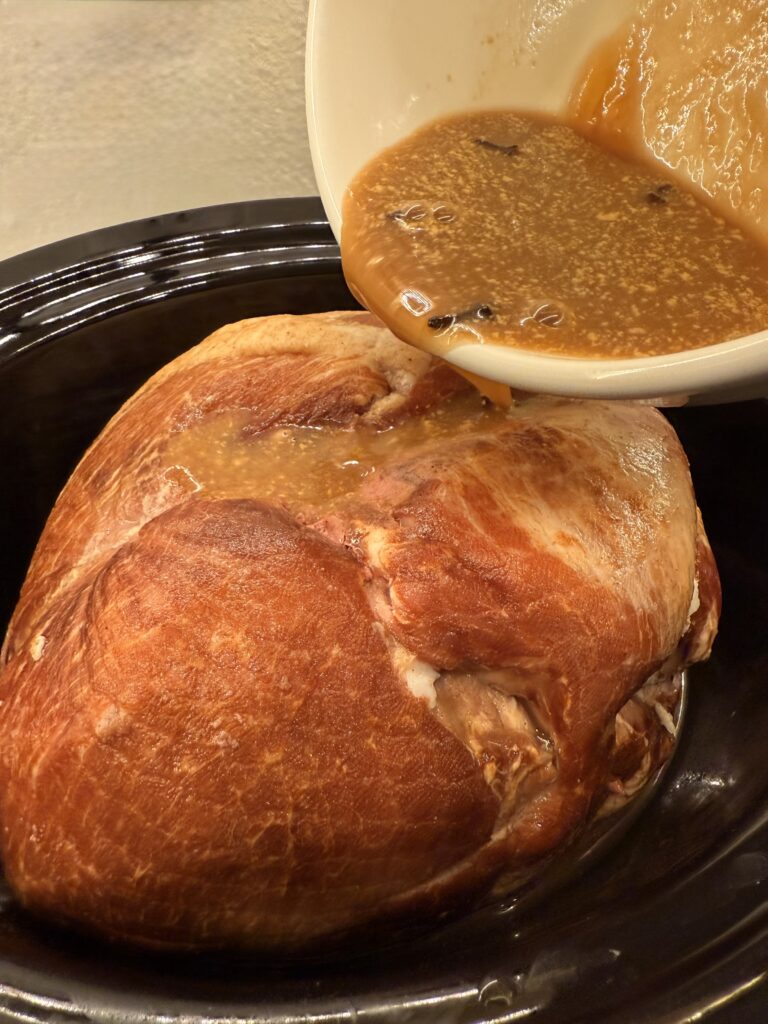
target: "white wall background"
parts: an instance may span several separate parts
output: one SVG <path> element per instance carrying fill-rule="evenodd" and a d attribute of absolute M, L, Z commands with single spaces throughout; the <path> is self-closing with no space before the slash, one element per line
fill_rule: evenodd
<path fill-rule="evenodd" d="M 306 0 L 0 0 L 0 258 L 70 235 L 130 219 L 217 203 L 274 196 L 312 194 L 316 191 L 306 138 L 303 91 L 303 60 Z"/>

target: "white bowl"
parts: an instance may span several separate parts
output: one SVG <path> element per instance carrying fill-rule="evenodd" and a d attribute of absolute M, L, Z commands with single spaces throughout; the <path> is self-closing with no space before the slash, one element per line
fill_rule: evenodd
<path fill-rule="evenodd" d="M 374 155 L 436 117 L 463 110 L 507 107 L 552 113 L 562 112 L 576 77 L 594 46 L 618 28 L 638 7 L 635 0 L 399 0 L 310 0 L 307 45 L 306 84 L 309 139 L 319 192 L 335 236 L 340 239 L 342 199 L 349 182 Z M 457 345 L 446 356 L 455 365 L 524 390 L 599 398 L 641 398 L 711 402 L 768 395 L 768 330 L 748 337 L 672 355 L 617 360 L 571 359 L 488 344 Z"/>

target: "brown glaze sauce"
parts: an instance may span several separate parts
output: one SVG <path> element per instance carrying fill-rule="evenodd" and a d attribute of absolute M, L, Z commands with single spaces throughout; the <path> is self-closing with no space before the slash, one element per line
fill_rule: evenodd
<path fill-rule="evenodd" d="M 171 437 L 163 457 L 167 473 L 184 482 L 189 490 L 204 492 L 209 496 L 252 498 L 291 507 L 309 506 L 327 509 L 339 499 L 355 493 L 368 478 L 435 442 L 490 431 L 504 423 L 508 413 L 485 402 L 476 392 L 454 398 L 437 408 L 383 430 L 363 423 L 349 428 L 327 425 L 319 427 L 289 426 L 254 435 L 248 432 L 248 412 L 239 411 L 226 412 L 204 420 Z"/>
<path fill-rule="evenodd" d="M 458 343 L 489 342 L 556 355 L 602 358 L 649 356 L 697 348 L 756 332 L 768 327 L 768 251 L 750 234 L 670 176 L 667 169 L 602 146 L 568 124 L 508 111 L 463 113 L 431 123 L 376 157 L 351 183 L 343 207 L 342 255 L 345 275 L 354 293 L 404 340 L 439 355 Z M 607 79 L 603 73 L 597 90 L 590 86 L 575 106 L 596 138 L 595 97 Z"/>

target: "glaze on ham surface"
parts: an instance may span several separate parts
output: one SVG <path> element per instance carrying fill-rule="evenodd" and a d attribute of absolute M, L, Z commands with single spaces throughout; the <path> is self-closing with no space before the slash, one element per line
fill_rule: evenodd
<path fill-rule="evenodd" d="M 717 573 L 697 511 L 685 456 L 669 424 L 651 407 L 532 398 L 465 429 L 403 443 L 415 421 L 452 402 L 473 401 L 466 383 L 445 366 L 402 344 L 365 313 L 255 319 L 224 328 L 159 372 L 120 410 L 85 456 L 61 495 L 40 541 L 5 643 L 0 681 L 0 820 L 5 875 L 25 906 L 136 943 L 182 947 L 291 947 L 379 920 L 441 910 L 526 881 L 592 819 L 624 805 L 671 753 L 680 669 L 709 655 L 721 602 Z M 203 482 L 173 454 L 212 425 L 237 421 L 237 452 L 265 443 L 280 430 L 323 429 L 339 440 L 395 438 L 381 466 L 329 500 L 269 497 L 247 474 Z"/>

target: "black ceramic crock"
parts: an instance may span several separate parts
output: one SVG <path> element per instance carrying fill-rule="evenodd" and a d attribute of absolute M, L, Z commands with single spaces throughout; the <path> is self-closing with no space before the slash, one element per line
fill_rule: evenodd
<path fill-rule="evenodd" d="M 251 1022 L 371 1022 L 534 1022 L 538 1024 L 766 1024 L 768 1016 L 768 406 L 762 402 L 676 410 L 671 415 L 690 456 L 697 492 L 721 571 L 725 597 L 722 629 L 712 661 L 690 673 L 688 715 L 675 761 L 651 804 L 620 843 L 576 881 L 526 911 L 488 910 L 390 945 L 307 960 L 276 961 L 242 956 L 163 956 L 133 951 L 80 937 L 28 917 L 0 889 L 0 1020 L 14 1021 Z M 317 201 L 301 199 L 230 205 L 155 218 L 63 241 L 0 264 L 0 621 L 4 629 L 35 542 L 57 493 L 84 449 L 123 400 L 158 367 L 224 323 L 255 315 L 353 307 L 341 275 L 338 252 Z"/>

